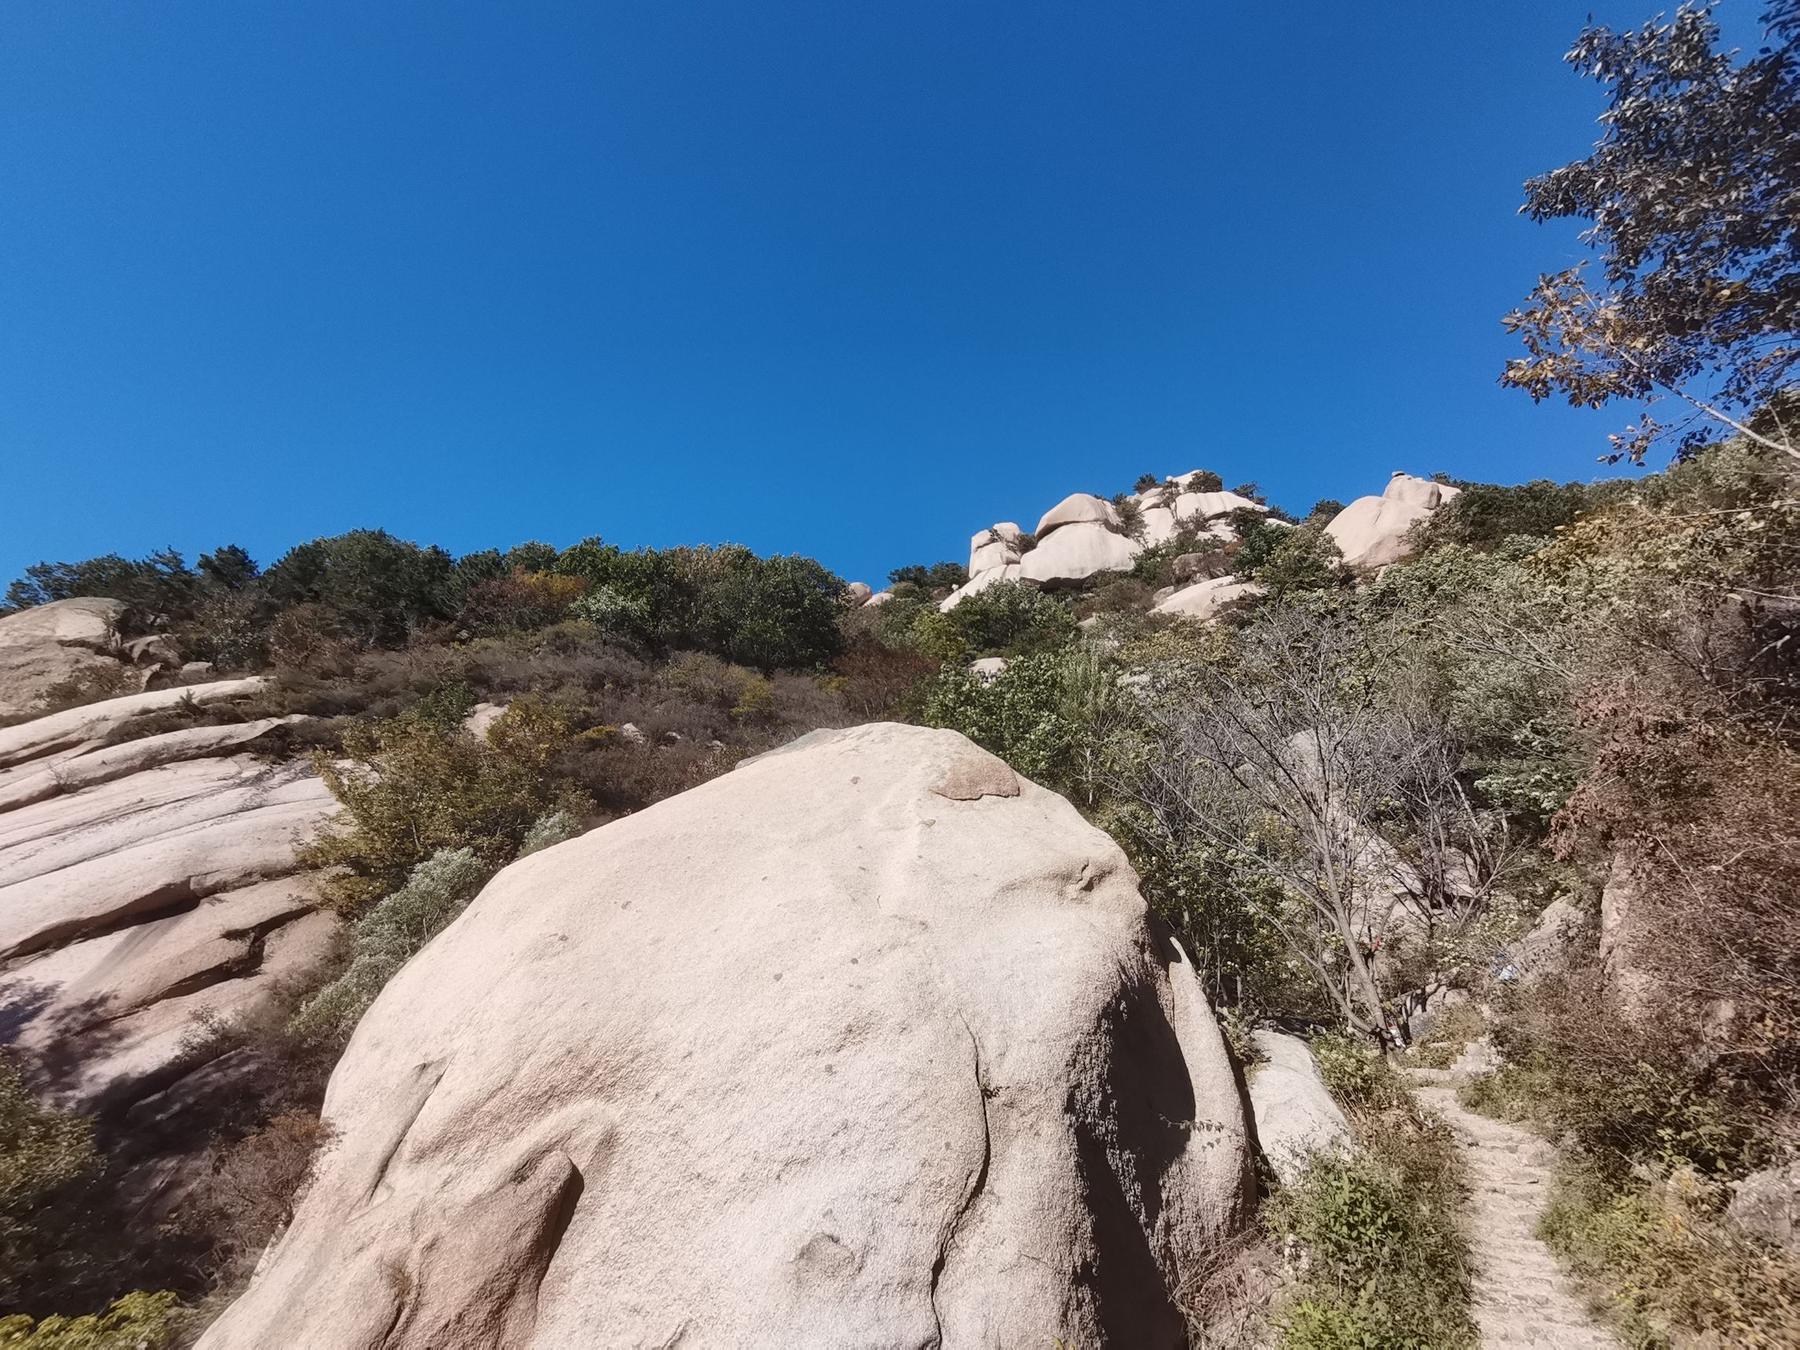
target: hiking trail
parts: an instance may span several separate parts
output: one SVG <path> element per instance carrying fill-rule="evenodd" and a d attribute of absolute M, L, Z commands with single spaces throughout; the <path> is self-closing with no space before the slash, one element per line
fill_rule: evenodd
<path fill-rule="evenodd" d="M 1466 1217 L 1474 1268 L 1473 1313 L 1485 1350 L 1513 1350 L 1517 1347 L 1617 1348 L 1620 1342 L 1588 1313 L 1579 1290 L 1535 1232 L 1546 1205 L 1556 1153 L 1548 1142 L 1522 1128 L 1471 1112 L 1456 1099 L 1459 1076 L 1443 1070 L 1408 1069 L 1417 1100 L 1440 1114 L 1452 1129 L 1463 1152 L 1470 1189 Z"/>

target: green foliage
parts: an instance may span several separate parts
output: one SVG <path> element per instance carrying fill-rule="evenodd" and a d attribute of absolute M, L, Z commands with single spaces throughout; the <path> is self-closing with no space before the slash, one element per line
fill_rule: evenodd
<path fill-rule="evenodd" d="M 1494 1114 L 1538 1120 L 1599 1166 L 1620 1174 L 1639 1163 L 1665 1170 L 1686 1166 L 1710 1174 L 1740 1174 L 1760 1162 L 1767 1136 L 1754 1106 L 1724 1090 L 1707 1063 L 1689 1054 L 1684 1029 L 1624 1014 L 1596 969 L 1541 976 L 1526 990 L 1509 989 L 1499 1007 L 1493 1035 L 1507 1062 L 1498 1073 L 1473 1082 L 1463 1091 L 1467 1106 Z"/>
<path fill-rule="evenodd" d="M 249 553 L 237 544 L 227 544 L 212 552 L 200 554 L 197 568 L 208 583 L 223 590 L 236 591 L 251 585 L 260 576 L 260 569 Z"/>
<path fill-rule="evenodd" d="M 1158 486 L 1160 479 L 1154 474 L 1147 473 L 1138 476 L 1133 485 L 1132 492 L 1140 494 L 1154 490 Z"/>
<path fill-rule="evenodd" d="M 175 619 L 189 614 L 199 591 L 200 580 L 176 550 L 166 548 L 140 560 L 128 560 L 115 553 L 74 563 L 40 562 L 27 568 L 24 576 L 10 584 L 0 613 L 75 597 L 106 597 L 120 600 L 146 613 Z"/>
<path fill-rule="evenodd" d="M 563 808 L 557 808 L 547 813 L 534 822 L 521 844 L 518 856 L 524 857 L 578 837 L 583 833 L 581 822 L 573 813 Z"/>
<path fill-rule="evenodd" d="M 99 1166 L 88 1121 L 78 1116 L 49 1109 L 38 1104 L 11 1063 L 0 1057 L 0 1304 L 16 1300 L 17 1284 L 31 1263 L 44 1258 L 52 1240 L 39 1230 L 47 1204 L 61 1192 L 88 1177 Z"/>
<path fill-rule="evenodd" d="M 1527 182 L 1525 212 L 1537 220 L 1580 219 L 1590 225 L 1582 237 L 1601 255 L 1598 279 L 1578 268 L 1542 278 L 1524 308 L 1506 317 L 1527 353 L 1508 362 L 1502 379 L 1540 399 L 1560 394 L 1576 406 L 1595 407 L 1619 399 L 1650 404 L 1673 396 L 1681 420 L 1664 429 L 1648 414 L 1613 440 L 1615 455 L 1639 461 L 1662 431 L 1672 431 L 1685 454 L 1721 433 L 1721 422 L 1733 414 L 1750 424 L 1800 368 L 1800 251 L 1795 234 L 1800 209 L 1800 9 L 1789 0 L 1772 0 L 1765 16 L 1776 39 L 1746 59 L 1720 47 L 1720 30 L 1709 5 L 1685 5 L 1630 32 L 1589 23 L 1566 58 L 1577 72 L 1607 87 L 1604 132 L 1589 156 Z M 1792 443 L 1773 418 L 1763 418 L 1765 444 Z"/>
<path fill-rule="evenodd" d="M 1060 787 L 1077 779 L 1093 753 L 1101 730 L 1093 662 L 1082 654 L 1049 652 L 1022 656 L 1010 662 L 1003 674 L 991 680 L 978 679 L 959 666 L 948 666 L 928 689 L 920 719 L 927 725 L 957 730 L 1003 759 L 1017 771 L 1038 782 Z"/>
<path fill-rule="evenodd" d="M 379 530 L 363 529 L 298 545 L 275 563 L 262 578 L 270 598 L 281 607 L 316 603 L 330 615 L 333 628 L 342 636 L 364 645 L 398 645 L 418 625 L 453 617 L 461 600 L 461 588 L 451 556 L 439 547 L 423 548 Z"/>
<path fill-rule="evenodd" d="M 1578 1167 L 1563 1168 L 1538 1229 L 1546 1243 L 1603 1296 L 1630 1343 L 1643 1346 L 1681 1343 L 1773 1346 L 1800 1343 L 1800 1264 L 1790 1255 L 1734 1232 L 1720 1214 L 1727 1192 L 1683 1172 L 1655 1182 Z"/>
<path fill-rule="evenodd" d="M 1315 1036 L 1310 1045 L 1322 1079 L 1334 1098 L 1346 1107 L 1384 1109 L 1400 1106 L 1406 1101 L 1406 1090 L 1392 1066 L 1368 1039 L 1331 1031 Z"/>
<path fill-rule="evenodd" d="M 460 728 L 472 700 L 466 688 L 449 688 L 396 719 L 351 725 L 342 738 L 346 765 L 323 751 L 314 759 L 319 773 L 344 809 L 343 817 L 303 851 L 309 865 L 340 870 L 330 884 L 335 903 L 356 911 L 399 888 L 417 865 L 441 850 L 469 849 L 487 864 L 500 865 L 515 855 L 537 818 L 559 806 L 578 812 L 586 808 L 579 794 L 550 771 L 552 759 L 570 743 L 571 729 L 566 713 L 526 696 L 514 701 L 479 740 Z"/>
<path fill-rule="evenodd" d="M 928 565 L 916 564 L 896 568 L 889 572 L 890 583 L 895 587 L 908 586 L 915 587 L 928 595 L 947 593 L 966 583 L 970 577 L 964 564 L 946 561 Z"/>
<path fill-rule="evenodd" d="M 946 614 L 924 616 L 926 637 L 921 645 L 941 659 L 969 658 L 991 655 L 1015 656 L 1063 649 L 1073 642 L 1078 632 L 1073 613 L 1066 604 L 1036 588 L 1015 582 L 1001 582 L 967 597 Z"/>
<path fill-rule="evenodd" d="M 1134 497 L 1124 493 L 1120 493 L 1110 499 L 1118 518 L 1121 532 L 1134 539 L 1142 540 L 1145 528 L 1142 509 Z"/>
<path fill-rule="evenodd" d="M 1219 492 L 1223 490 L 1223 480 L 1219 474 L 1211 470 L 1200 470 L 1194 472 L 1184 484 L 1183 491 L 1197 493 Z"/>
<path fill-rule="evenodd" d="M 842 651 L 843 639 L 838 625 L 844 584 L 815 560 L 797 556 L 760 557 L 739 546 L 624 551 L 595 539 L 571 547 L 557 558 L 556 572 L 585 580 L 590 591 L 571 611 L 607 633 L 662 653 L 687 647 L 761 669 L 810 669 L 826 664 Z"/>
<path fill-rule="evenodd" d="M 1305 519 L 1309 522 L 1327 523 L 1344 510 L 1344 503 L 1334 498 L 1322 498 L 1311 507 Z"/>
<path fill-rule="evenodd" d="M 181 1330 L 181 1313 L 175 1293 L 134 1291 L 117 1299 L 101 1313 L 75 1317 L 51 1316 L 36 1320 L 20 1313 L 0 1319 L 0 1348 L 23 1350 L 159 1350 L 174 1345 Z"/>
<path fill-rule="evenodd" d="M 345 1044 L 366 1010 L 397 971 L 465 908 L 493 873 L 493 866 L 466 848 L 439 850 L 413 868 L 405 884 L 375 904 L 352 928 L 352 956 L 348 968 L 307 1001 L 293 1020 L 292 1031 L 304 1040 Z M 526 836 L 526 843 L 536 842 L 538 822 Z"/>
<path fill-rule="evenodd" d="M 1287 1350 L 1349 1350 L 1353 1347 L 1404 1347 L 1425 1350 L 1474 1345 L 1477 1337 L 1469 1316 L 1470 1282 L 1466 1241 L 1458 1228 L 1461 1171 L 1452 1136 L 1441 1122 L 1402 1104 L 1379 1115 L 1357 1114 L 1358 1153 L 1350 1157 L 1317 1155 L 1302 1178 L 1277 1193 L 1264 1220 L 1276 1239 L 1299 1246 L 1307 1256 L 1302 1272 L 1275 1312 Z"/>
<path fill-rule="evenodd" d="M 1236 571 L 1264 585 L 1271 595 L 1278 597 L 1306 592 L 1338 589 L 1347 584 L 1346 576 L 1337 564 L 1341 555 L 1331 536 L 1316 522 L 1286 528 L 1261 522 L 1256 528 L 1255 542 L 1246 541 L 1236 560 Z M 1246 549 L 1252 554 L 1252 561 L 1245 563 L 1244 556 Z"/>
<path fill-rule="evenodd" d="M 1585 514 L 1624 499 L 1635 487 L 1627 480 L 1613 480 L 1596 484 L 1576 483 L 1558 484 L 1548 480 L 1535 480 L 1518 486 L 1460 482 L 1460 494 L 1431 514 L 1418 530 L 1423 548 L 1456 545 L 1488 553 L 1519 537 L 1547 540 Z"/>

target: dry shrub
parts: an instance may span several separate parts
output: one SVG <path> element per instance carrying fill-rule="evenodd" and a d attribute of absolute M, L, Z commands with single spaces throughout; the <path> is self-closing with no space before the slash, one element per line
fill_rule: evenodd
<path fill-rule="evenodd" d="M 912 649 L 887 645 L 871 637 L 854 640 L 833 666 L 842 681 L 841 692 L 845 707 L 858 718 L 879 719 L 896 713 L 917 700 L 919 688 L 938 671 L 940 663 Z"/>
<path fill-rule="evenodd" d="M 337 631 L 335 615 L 320 604 L 303 603 L 284 610 L 272 625 L 269 641 L 269 655 L 276 664 L 317 676 L 344 677 L 354 673 L 358 648 Z"/>
<path fill-rule="evenodd" d="M 316 1159 L 332 1138 L 330 1128 L 315 1115 L 295 1110 L 275 1116 L 262 1129 L 216 1149 L 204 1187 L 193 1208 L 193 1217 L 211 1237 L 223 1271 L 245 1275 L 267 1244 L 286 1227 Z"/>

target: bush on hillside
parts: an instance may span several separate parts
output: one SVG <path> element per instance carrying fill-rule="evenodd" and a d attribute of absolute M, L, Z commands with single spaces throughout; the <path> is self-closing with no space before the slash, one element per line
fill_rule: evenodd
<path fill-rule="evenodd" d="M 306 1002 L 293 1021 L 293 1032 L 301 1038 L 343 1045 L 383 988 L 401 967 L 465 908 L 495 871 L 492 864 L 477 857 L 472 848 L 440 849 L 413 868 L 404 885 L 374 904 L 354 925 L 351 935 L 352 951 L 347 968 Z M 537 843 L 538 823 L 534 823 L 521 843 Z"/>
<path fill-rule="evenodd" d="M 100 1313 L 72 1317 L 57 1315 L 36 1320 L 21 1313 L 0 1318 L 0 1348 L 7 1350 L 163 1350 L 178 1343 L 184 1324 L 175 1293 L 134 1291 L 119 1298 Z"/>
<path fill-rule="evenodd" d="M 929 654 L 948 661 L 991 655 L 1014 656 L 1060 649 L 1069 645 L 1078 633 L 1073 614 L 1066 604 L 1032 586 L 1016 582 L 1000 582 L 966 598 L 945 615 L 932 610 L 921 613 L 916 629 L 921 647 Z"/>
<path fill-rule="evenodd" d="M 1473 1346 L 1478 1340 L 1469 1314 L 1472 1289 L 1467 1240 L 1460 1228 L 1463 1172 L 1454 1137 L 1442 1120 L 1416 1106 L 1385 1063 L 1367 1047 L 1341 1040 L 1313 1047 L 1328 1084 L 1350 1116 L 1358 1148 L 1352 1156 L 1317 1155 L 1297 1183 L 1277 1191 L 1263 1220 L 1274 1238 L 1304 1251 L 1304 1263 L 1274 1309 L 1287 1350 L 1336 1350 L 1351 1346 L 1442 1347 Z"/>
<path fill-rule="evenodd" d="M 304 604 L 319 605 L 328 629 L 337 636 L 362 646 L 401 645 L 415 627 L 454 616 L 462 596 L 452 557 L 439 547 L 423 548 L 379 530 L 363 529 L 312 541 L 292 549 L 268 569 L 262 581 L 272 601 L 284 608 Z"/>
<path fill-rule="evenodd" d="M 83 1118 L 39 1105 L 12 1063 L 0 1057 L 0 1306 L 16 1304 L 22 1282 L 39 1262 L 55 1259 L 58 1234 L 45 1230 L 45 1221 L 53 1200 L 93 1174 L 100 1163 L 93 1147 L 91 1125 Z"/>
<path fill-rule="evenodd" d="M 346 766 L 328 752 L 315 756 L 317 770 L 344 809 L 342 818 L 302 851 L 307 865 L 336 870 L 329 884 L 334 903 L 355 913 L 403 886 L 414 867 L 439 851 L 466 848 L 488 865 L 500 865 L 515 855 L 537 818 L 558 806 L 580 813 L 589 806 L 578 791 L 550 771 L 553 759 L 570 743 L 571 727 L 566 713 L 527 696 L 514 701 L 480 740 L 461 729 L 473 699 L 466 689 L 448 689 L 392 720 L 353 724 L 342 735 Z"/>

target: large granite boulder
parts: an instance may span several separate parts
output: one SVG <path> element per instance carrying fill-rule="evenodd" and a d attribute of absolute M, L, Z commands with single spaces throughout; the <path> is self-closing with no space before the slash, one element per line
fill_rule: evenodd
<path fill-rule="evenodd" d="M 1069 805 L 953 732 L 878 724 L 812 735 L 712 782 L 512 865 L 388 985 L 359 1027 L 330 1084 L 323 1114 L 337 1135 L 263 1272 L 201 1341 L 210 1350 L 280 1344 L 340 1347 L 694 1345 L 1183 1345 L 1178 1291 L 1204 1268 L 1209 1244 L 1241 1222 L 1249 1197 L 1248 1128 L 1223 1041 L 1185 953 L 1149 916 L 1124 855 Z"/>
<path fill-rule="evenodd" d="M 1080 524 L 1100 525 L 1116 530 L 1121 524 L 1116 508 L 1109 502 L 1092 494 L 1074 493 L 1063 499 L 1041 517 L 1034 533 L 1040 545 L 1045 536 L 1064 526 Z"/>
<path fill-rule="evenodd" d="M 1381 496 L 1365 496 L 1350 503 L 1326 525 L 1326 532 L 1338 546 L 1344 567 L 1366 571 L 1404 560 L 1414 552 L 1409 536 L 1413 527 L 1445 503 L 1461 493 L 1457 488 L 1396 472 Z"/>
<path fill-rule="evenodd" d="M 1101 524 L 1078 522 L 1060 526 L 1046 538 L 1041 537 L 1036 547 L 1025 555 L 1019 565 L 1019 579 L 1050 587 L 1081 582 L 1101 572 L 1129 570 L 1144 545 Z"/>
<path fill-rule="evenodd" d="M 1264 594 L 1265 588 L 1256 582 L 1240 580 L 1231 576 L 1222 576 L 1200 581 L 1173 591 L 1156 602 L 1152 609 L 1155 613 L 1205 622 L 1215 619 L 1230 605 Z"/>
<path fill-rule="evenodd" d="M 17 717 L 36 711 L 45 697 L 58 685 L 115 677 L 123 668 L 123 656 L 118 629 L 128 607 L 122 601 L 93 597 L 78 597 L 29 608 L 0 618 L 0 717 Z"/>
<path fill-rule="evenodd" d="M 1265 1029 L 1253 1032 L 1253 1040 L 1264 1060 L 1250 1071 L 1248 1087 L 1260 1149 L 1282 1184 L 1292 1184 L 1303 1174 L 1315 1154 L 1345 1155 L 1353 1148 L 1353 1138 L 1347 1118 L 1326 1087 L 1306 1041 L 1294 1036 Z"/>
<path fill-rule="evenodd" d="M 1017 562 L 1020 558 L 1022 533 L 1019 526 L 1012 522 L 1000 522 L 986 530 L 980 531 L 971 537 L 968 571 L 971 578 L 991 568 Z"/>

